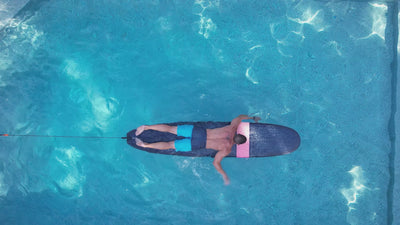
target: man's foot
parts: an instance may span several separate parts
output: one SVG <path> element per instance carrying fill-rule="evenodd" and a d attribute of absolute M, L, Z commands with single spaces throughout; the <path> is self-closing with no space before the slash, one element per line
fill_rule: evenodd
<path fill-rule="evenodd" d="M 145 143 L 141 140 L 139 138 L 135 138 L 136 145 L 141 147 L 145 147 Z"/>
<path fill-rule="evenodd" d="M 145 130 L 145 125 L 143 125 L 139 127 L 136 129 L 135 135 L 138 136 Z"/>

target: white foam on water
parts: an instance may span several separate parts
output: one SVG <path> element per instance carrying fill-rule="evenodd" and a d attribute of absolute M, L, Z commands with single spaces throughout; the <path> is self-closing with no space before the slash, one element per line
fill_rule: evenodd
<path fill-rule="evenodd" d="M 323 14 L 321 9 L 315 10 L 314 10 L 311 8 L 307 8 L 302 10 L 303 14 L 299 17 L 301 18 L 295 18 L 288 16 L 288 19 L 302 25 L 304 24 L 308 24 L 312 26 L 313 28 L 319 32 L 323 31 L 328 27 L 325 23 L 323 19 Z"/>
<path fill-rule="evenodd" d="M 12 62 L 7 55 L 7 52 L 4 57 L 1 54 L 0 57 L 0 71 L 4 71 L 8 69 L 11 66 Z M 3 87 L 7 85 L 5 81 L 2 79 L 4 79 L 2 74 L 0 72 L 0 87 Z"/>
<path fill-rule="evenodd" d="M 208 39 L 211 33 L 215 31 L 216 30 L 216 26 L 213 22 L 212 19 L 207 17 L 201 16 L 199 22 L 199 29 L 198 33 L 204 36 L 204 38 Z"/>
<path fill-rule="evenodd" d="M 356 218 L 352 217 L 351 212 L 352 214 L 352 211 L 357 209 L 357 201 L 362 195 L 365 190 L 370 188 L 365 186 L 366 182 L 363 169 L 359 166 L 355 166 L 348 172 L 352 176 L 353 180 L 348 188 L 342 188 L 340 191 L 342 195 L 346 198 L 347 202 L 348 210 L 347 221 L 351 224 L 357 224 Z"/>
<path fill-rule="evenodd" d="M 248 80 L 254 84 L 256 84 L 256 85 L 260 83 L 251 75 L 251 67 L 250 67 L 248 68 L 247 69 L 245 75 Z"/>
<path fill-rule="evenodd" d="M 282 24 L 277 24 L 273 23 L 269 25 L 272 38 L 276 41 L 277 45 L 277 49 L 280 55 L 290 58 L 294 56 L 285 52 L 292 52 L 293 47 L 303 42 L 305 38 L 305 37 L 302 30 L 302 26 L 298 26 L 296 30 L 286 30 L 285 28 L 281 28 Z"/>
<path fill-rule="evenodd" d="M 252 46 L 249 50 L 251 51 L 255 49 L 263 47 L 262 45 L 254 45 L 256 46 Z"/>
<path fill-rule="evenodd" d="M 152 184 L 155 183 L 155 179 L 154 178 L 151 174 L 146 168 L 143 164 L 137 164 L 136 167 L 136 174 L 140 177 L 140 181 L 134 184 L 133 186 L 136 188 L 142 188 Z"/>
<path fill-rule="evenodd" d="M 372 27 L 371 35 L 375 34 L 377 35 L 384 40 L 385 40 L 385 33 L 387 21 L 386 16 L 388 8 L 386 4 L 384 3 L 379 3 L 381 4 L 375 3 L 370 3 L 370 5 L 374 7 L 374 9 L 372 15 L 373 22 Z"/>
<path fill-rule="evenodd" d="M 1 2 L 0 5 L 0 28 L 2 28 L 5 24 L 10 31 L 5 36 L 0 42 L 8 47 L 1 50 L 0 61 L 0 71 L 5 71 L 10 68 L 13 71 L 19 70 L 23 67 L 13 65 L 14 62 L 20 61 L 20 57 L 21 55 L 28 58 L 32 56 L 36 49 L 38 49 L 44 42 L 44 37 L 43 39 L 44 32 L 37 29 L 36 26 L 29 24 L 29 20 L 23 21 L 20 19 L 12 18 L 13 15 L 6 15 L 4 14 L 14 13 L 9 11 L 15 10 L 19 7 L 18 4 L 24 5 L 23 0 L 11 3 L 11 1 L 7 3 Z M 7 85 L 5 76 L 0 75 L 0 87 L 3 87 Z"/>
<path fill-rule="evenodd" d="M 329 27 L 324 20 L 324 14 L 323 10 L 319 9 L 314 9 L 309 6 L 302 6 L 301 4 L 296 7 L 295 15 L 291 16 L 289 13 L 287 16 L 287 23 L 272 23 L 269 25 L 270 31 L 272 38 L 276 40 L 277 46 L 277 50 L 281 56 L 291 58 L 294 56 L 291 53 L 293 49 L 303 42 L 306 37 L 303 32 L 304 28 L 304 25 L 309 25 L 318 32 L 326 31 Z"/>
<path fill-rule="evenodd" d="M 23 70 L 24 69 L 23 65 L 16 66 L 12 64 L 19 62 L 21 56 L 28 58 L 32 56 L 36 49 L 38 49 L 44 41 L 43 35 L 42 31 L 36 29 L 35 25 L 30 25 L 28 21 L 21 22 L 19 19 L 11 19 L 7 19 L 7 27 L 10 31 L 0 42 L 8 47 L 2 49 L 0 54 L 0 71 L 12 70 L 7 74 L 0 74 L 0 87 L 8 86 L 6 80 L 7 76 L 11 75 L 13 71 Z M 1 20 L 1 11 L 5 6 L 0 4 L 0 20 Z M 2 26 L 2 20 L 0 22 L 0 29 Z"/>
<path fill-rule="evenodd" d="M 340 51 L 341 47 L 338 42 L 334 41 L 329 41 L 327 44 L 327 46 L 333 49 L 334 49 L 334 51 L 338 54 L 336 55 L 342 56 L 342 52 Z"/>
<path fill-rule="evenodd" d="M 92 113 L 87 116 L 84 120 L 79 123 L 82 131 L 88 132 L 95 128 L 98 128 L 104 131 L 108 129 L 109 125 L 114 117 L 116 117 L 117 112 L 119 108 L 119 102 L 116 98 L 112 97 L 105 97 L 105 95 L 99 88 L 91 74 L 90 69 L 78 63 L 77 60 L 71 59 L 65 59 L 63 65 L 63 72 L 73 83 L 74 88 L 71 88 L 70 95 L 71 100 L 77 104 L 81 104 L 86 99 L 90 105 Z"/>
<path fill-rule="evenodd" d="M 7 53 L 5 53 L 3 57 L 3 55 L 0 55 L 0 71 L 6 71 L 11 66 L 12 62 Z M 0 87 L 4 87 L 8 85 L 7 84 L 4 80 L 5 78 L 5 74 L 1 74 L 0 72 Z"/>
<path fill-rule="evenodd" d="M 211 18 L 204 15 L 205 10 L 209 8 L 219 7 L 219 1 L 200 0 L 196 0 L 194 3 L 194 8 L 197 8 L 199 12 L 193 12 L 200 17 L 199 21 L 197 22 L 199 26 L 199 30 L 198 33 L 203 36 L 207 39 L 210 37 L 211 33 L 213 33 L 217 28 L 216 24 L 213 22 Z"/>
<path fill-rule="evenodd" d="M 44 43 L 44 32 L 36 28 L 36 26 L 29 24 L 29 20 L 27 21 L 22 21 L 18 19 L 10 19 L 8 27 L 12 28 L 15 32 L 10 33 L 5 41 L 6 46 L 13 46 L 13 50 L 15 53 L 22 54 L 26 55 L 27 53 L 37 49 Z"/>
<path fill-rule="evenodd" d="M 8 12 L 5 2 L 0 2 L 0 13 L 4 13 Z"/>
<path fill-rule="evenodd" d="M 1 171 L 0 173 L 0 196 L 6 196 L 8 192 L 9 188 L 9 185 L 5 183 L 4 176 L 4 175 Z"/>
<path fill-rule="evenodd" d="M 192 171 L 193 175 L 194 175 L 199 178 L 201 179 L 201 175 L 200 174 L 197 170 L 196 167 L 192 167 Z"/>
<path fill-rule="evenodd" d="M 5 70 L 11 66 L 12 62 L 8 57 L 4 57 L 4 58 L 2 57 L 0 61 L 0 70 Z"/>
<path fill-rule="evenodd" d="M 112 97 L 106 98 L 100 93 L 98 92 L 94 92 L 96 93 L 92 93 L 89 97 L 92 107 L 92 113 L 94 114 L 94 118 L 96 122 L 96 126 L 101 129 L 106 130 L 108 126 L 111 121 L 112 117 L 116 114 L 117 108 L 119 104 L 118 100 Z"/>
<path fill-rule="evenodd" d="M 58 188 L 51 188 L 55 191 L 61 192 L 62 194 L 66 194 L 70 197 L 81 197 L 83 194 L 83 185 L 86 179 L 80 166 L 80 162 L 83 154 L 74 147 L 75 146 L 65 147 L 60 147 L 56 148 L 52 153 L 49 163 L 49 173 L 51 178 L 54 183 L 56 183 Z"/>
<path fill-rule="evenodd" d="M 159 17 L 159 20 L 158 18 L 157 22 L 161 31 L 170 31 L 172 29 L 172 25 L 168 18 L 164 17 Z"/>
<path fill-rule="evenodd" d="M 185 159 L 183 160 L 181 160 L 176 162 L 180 170 L 183 170 L 189 167 L 190 165 L 191 167 L 191 160 Z"/>
<path fill-rule="evenodd" d="M 359 39 L 367 39 L 375 35 L 379 37 L 383 40 L 385 40 L 385 34 L 386 26 L 387 22 L 386 17 L 388 6 L 384 3 L 369 3 L 373 8 L 372 7 L 371 14 L 372 24 L 371 29 L 371 33 L 368 35 Z"/>
<path fill-rule="evenodd" d="M 357 202 L 357 197 L 361 195 L 362 192 L 366 189 L 365 182 L 363 175 L 363 171 L 361 167 L 359 166 L 355 166 L 347 173 L 350 173 L 353 178 L 353 182 L 352 182 L 350 187 L 341 189 L 342 194 L 346 199 L 348 201 L 349 211 L 355 209 L 354 203 L 355 205 Z"/>
<path fill-rule="evenodd" d="M 64 70 L 63 68 L 63 73 L 68 77 L 75 80 L 83 79 L 87 79 L 91 76 L 90 75 L 89 71 L 81 66 L 74 60 L 70 59 L 66 59 L 63 64 Z"/>

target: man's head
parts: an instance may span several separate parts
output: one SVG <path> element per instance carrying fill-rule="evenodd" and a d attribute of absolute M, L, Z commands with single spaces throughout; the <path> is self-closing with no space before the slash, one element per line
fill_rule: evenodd
<path fill-rule="evenodd" d="M 244 135 L 238 134 L 236 134 L 233 139 L 235 144 L 242 144 L 246 142 L 247 140 L 247 139 Z"/>

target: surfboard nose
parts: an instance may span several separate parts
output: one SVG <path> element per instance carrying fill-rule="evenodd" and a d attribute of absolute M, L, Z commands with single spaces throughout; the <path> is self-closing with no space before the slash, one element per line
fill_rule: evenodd
<path fill-rule="evenodd" d="M 294 129 L 287 127 L 278 125 L 268 124 L 251 124 L 250 129 L 250 137 L 251 141 L 250 144 L 250 157 L 270 156 L 274 156 L 279 155 L 288 154 L 296 150 L 300 145 L 301 140 L 299 135 Z"/>

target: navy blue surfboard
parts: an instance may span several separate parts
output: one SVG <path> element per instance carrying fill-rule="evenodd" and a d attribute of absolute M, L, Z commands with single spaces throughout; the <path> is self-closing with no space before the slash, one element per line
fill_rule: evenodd
<path fill-rule="evenodd" d="M 246 136 L 248 140 L 245 144 L 239 145 L 234 145 L 231 152 L 227 157 L 236 157 L 240 158 L 255 157 L 267 157 L 288 154 L 296 150 L 300 144 L 300 135 L 294 130 L 285 126 L 262 123 L 252 123 L 242 122 L 238 129 L 238 132 Z M 127 143 L 137 149 L 153 153 L 194 157 L 205 157 L 209 156 L 213 157 L 218 152 L 212 149 L 202 149 L 186 152 L 175 151 L 174 149 L 164 150 L 160 150 L 149 148 L 138 147 L 135 142 L 135 136 L 136 129 L 127 133 Z M 156 131 L 154 130 L 144 130 L 138 137 L 143 141 L 149 143 L 174 141 L 174 140 L 182 138 L 174 134 Z M 229 125 L 229 122 L 179 122 L 175 123 L 165 123 L 172 126 L 187 124 L 198 126 L 207 129 L 217 128 Z"/>

